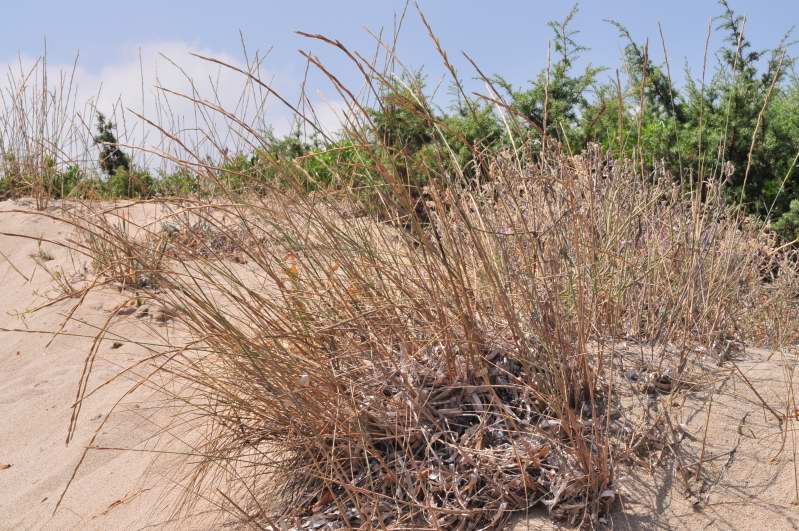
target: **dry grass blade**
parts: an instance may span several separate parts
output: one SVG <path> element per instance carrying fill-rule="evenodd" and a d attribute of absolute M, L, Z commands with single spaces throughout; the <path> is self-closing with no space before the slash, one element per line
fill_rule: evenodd
<path fill-rule="evenodd" d="M 148 150 L 211 181 L 216 197 L 159 204 L 156 222 L 136 222 L 129 213 L 134 205 L 81 205 L 63 216 L 80 234 L 69 245 L 91 258 L 96 279 L 86 290 L 109 285 L 160 305 L 162 321 L 174 321 L 182 333 L 165 339 L 164 350 L 133 366 L 149 368 L 129 393 L 162 374 L 180 384 L 159 389 L 181 407 L 178 421 L 202 424 L 198 445 L 185 455 L 193 460 L 186 504 L 199 492 L 221 497 L 220 504 L 255 528 L 474 529 L 503 527 L 514 514 L 543 505 L 555 519 L 586 527 L 597 526 L 620 496 L 621 469 L 676 456 L 676 438 L 659 436 L 672 426 L 672 409 L 680 392 L 709 383 L 711 368 L 728 362 L 731 346 L 746 342 L 786 344 L 797 339 L 799 276 L 778 240 L 724 199 L 723 181 L 704 175 L 704 108 L 699 111 L 697 175 L 702 185 L 683 188 L 660 164 L 647 169 L 642 149 L 649 48 L 644 48 L 634 160 L 616 159 L 594 143 L 577 155 L 546 131 L 552 110 L 548 67 L 542 125 L 502 100 L 492 81 L 470 60 L 489 90 L 487 111 L 501 114 L 503 141 L 489 151 L 472 141 L 474 175 L 469 177 L 451 145 L 446 125 L 408 72 L 394 72 L 395 49 L 377 38 L 388 65 L 383 71 L 335 39 L 303 33 L 344 53 L 366 80 L 371 103 L 362 102 L 332 70 L 309 52 L 303 55 L 347 102 L 347 141 L 314 157 L 347 151 L 346 161 L 325 162 L 330 179 L 325 187 L 312 180 L 305 159 L 257 154 L 245 162 L 274 180 L 235 188 L 221 176 L 238 173 L 155 121 L 136 115 L 174 146 Z M 236 130 L 231 136 L 255 151 L 275 140 L 215 100 L 161 88 L 158 93 L 190 102 L 210 124 L 216 116 Z M 413 157 L 369 108 L 411 117 L 423 124 L 428 158 Z M 329 141 L 312 110 L 304 114 L 257 76 L 258 59 L 246 68 L 198 55 L 200 59 L 236 72 L 298 114 L 296 119 Z M 74 434 L 100 344 L 121 306 L 98 329 L 78 383 L 66 441 Z M 422 20 L 470 113 L 483 105 L 468 99 L 447 56 L 426 19 Z M 617 70 L 615 89 L 619 107 L 619 153 L 624 153 L 625 104 Z M 217 131 L 202 134 L 230 162 Z M 113 449 L 95 443 L 103 421 L 80 459 L 79 467 L 90 449 Z M 530 135 L 518 135 L 521 130 L 543 135 L 545 153 Z M 695 471 L 698 478 L 706 461 L 704 445 Z M 82 301 L 86 291 L 68 293 Z"/>
<path fill-rule="evenodd" d="M 690 193 L 683 197 L 667 175 L 644 181 L 595 150 L 575 158 L 552 154 L 546 166 L 521 165 L 506 153 L 494 160 L 490 182 L 477 189 L 428 188 L 427 223 L 410 232 L 369 218 L 351 218 L 343 196 L 283 196 L 280 201 L 243 199 L 234 204 L 192 208 L 192 216 L 176 216 L 157 268 L 158 284 L 137 285 L 150 297 L 179 310 L 177 317 L 203 347 L 193 356 L 175 358 L 164 368 L 191 386 L 181 400 L 207 417 L 208 431 L 196 482 L 221 481 L 215 467 L 221 462 L 244 491 L 226 491 L 242 514 L 357 527 L 423 527 L 498 526 L 515 512 L 543 503 L 554 516 L 576 523 L 596 521 L 616 498 L 616 467 L 657 444 L 655 434 L 668 412 L 657 399 L 702 376 L 703 346 L 730 339 L 761 339 L 760 323 L 779 307 L 781 285 L 760 283 L 761 260 L 771 260 L 757 228 L 740 223 L 736 211 L 714 200 L 699 204 Z M 88 240 L 102 235 L 134 257 L 145 255 L 151 244 L 99 218 L 86 228 Z M 617 346 L 625 338 L 662 346 L 639 358 Z M 656 415 L 629 400 L 641 392 L 656 399 Z M 632 367 L 643 375 L 639 385 L 619 376 Z M 719 193 L 710 183 L 704 193 Z"/>

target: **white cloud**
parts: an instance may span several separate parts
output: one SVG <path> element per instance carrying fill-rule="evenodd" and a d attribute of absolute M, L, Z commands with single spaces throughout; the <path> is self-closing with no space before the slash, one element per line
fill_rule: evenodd
<path fill-rule="evenodd" d="M 80 116 L 72 135 L 79 138 L 69 150 L 73 152 L 83 152 L 88 159 L 91 151 L 90 131 L 94 108 L 114 118 L 121 142 L 153 149 L 164 149 L 168 146 L 175 147 L 158 129 L 147 124 L 134 113 L 140 114 L 178 137 L 193 149 L 212 154 L 220 146 L 232 150 L 247 150 L 247 145 L 257 140 L 228 117 L 207 107 L 199 107 L 189 98 L 202 99 L 234 115 L 256 130 L 271 128 L 278 136 L 289 132 L 295 120 L 292 112 L 267 91 L 236 71 L 196 57 L 192 53 L 213 58 L 244 70 L 249 68 L 241 59 L 224 52 L 198 47 L 180 41 L 150 42 L 138 48 L 124 49 L 113 61 L 96 71 L 87 70 L 79 64 L 74 72 L 75 89 L 71 105 L 66 106 L 66 113 Z M 10 95 L 36 63 L 36 58 L 24 57 L 0 63 L 3 74 L 0 80 L 0 113 L 8 113 Z M 295 101 L 300 82 L 275 74 L 262 65 L 255 74 L 290 101 Z M 330 101 L 319 95 L 315 105 L 322 128 L 330 131 L 337 130 L 343 105 L 338 99 Z M 73 65 L 63 64 L 59 65 L 47 64 L 49 90 L 53 90 L 72 75 Z M 39 62 L 38 77 L 29 77 L 28 86 L 31 96 L 41 89 L 40 77 L 43 71 Z M 154 157 L 141 152 L 139 158 L 153 163 Z M 26 112 L 34 116 L 37 110 L 33 109 Z M 0 117 L 0 136 L 4 133 Z"/>

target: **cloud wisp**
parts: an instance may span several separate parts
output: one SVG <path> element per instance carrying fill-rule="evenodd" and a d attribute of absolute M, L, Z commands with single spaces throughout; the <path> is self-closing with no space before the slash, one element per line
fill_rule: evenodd
<path fill-rule="evenodd" d="M 117 59 L 96 70 L 87 70 L 77 59 L 75 64 L 48 64 L 45 59 L 22 55 L 0 63 L 0 116 L 0 142 L 12 143 L 9 137 L 22 128 L 47 130 L 47 141 L 61 143 L 58 159 L 91 160 L 93 151 L 91 143 L 92 131 L 97 111 L 109 116 L 116 125 L 120 141 L 129 146 L 140 164 L 151 166 L 161 159 L 158 152 L 179 158 L 188 157 L 190 153 L 214 156 L 222 152 L 250 151 L 259 144 L 258 136 L 268 132 L 281 136 L 290 132 L 296 122 L 294 113 L 263 87 L 235 70 L 201 58 L 209 57 L 249 72 L 290 101 L 298 100 L 301 81 L 271 71 L 264 66 L 263 56 L 257 53 L 237 59 L 228 53 L 196 46 L 180 41 L 164 41 L 123 49 Z M 343 103 L 318 93 L 313 98 L 320 127 L 328 132 L 339 128 Z M 43 107 L 42 100 L 44 94 L 49 103 Z M 9 117 L 13 109 L 15 114 L 13 121 Z"/>

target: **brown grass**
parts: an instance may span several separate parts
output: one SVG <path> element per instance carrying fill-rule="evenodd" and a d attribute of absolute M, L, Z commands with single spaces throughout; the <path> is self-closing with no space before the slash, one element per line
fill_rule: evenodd
<path fill-rule="evenodd" d="M 166 308 L 191 340 L 173 344 L 136 387 L 158 374 L 177 379 L 171 396 L 181 407 L 176 423 L 199 422 L 202 443 L 189 453 L 194 465 L 185 500 L 211 495 L 253 527 L 308 526 L 409 529 L 496 529 L 515 514 L 543 504 L 555 518 L 586 526 L 598 525 L 619 496 L 619 468 L 657 461 L 673 450 L 660 434 L 672 427 L 670 407 L 675 396 L 705 382 L 710 367 L 725 363 L 734 347 L 742 341 L 781 347 L 797 340 L 799 280 L 793 263 L 764 228 L 724 202 L 720 183 L 709 181 L 686 191 L 660 170 L 648 172 L 641 161 L 615 161 L 596 147 L 569 157 L 549 138 L 545 156 L 535 156 L 508 131 L 510 149 L 484 161 L 487 184 L 452 184 L 464 175 L 436 175 L 421 199 L 403 177 L 402 159 L 388 160 L 360 102 L 311 56 L 349 103 L 348 126 L 373 159 L 367 173 L 379 176 L 383 185 L 372 190 L 340 189 L 309 194 L 282 189 L 258 198 L 221 189 L 220 199 L 173 204 L 158 223 L 136 224 L 120 206 L 105 210 L 90 204 L 65 215 L 81 234 L 71 245 L 92 258 L 98 287 L 112 282 Z M 253 147 L 269 142 L 232 114 L 194 97 L 203 112 L 220 112 Z M 378 90 L 395 82 L 336 42 Z M 218 172 L 200 152 L 176 163 L 219 183 Z M 70 430 L 77 419 L 102 329 L 88 357 Z M 277 161 L 288 182 L 302 167 Z M 274 93 L 253 74 L 239 69 L 255 86 Z M 161 132 L 186 151 L 192 150 L 162 127 Z M 426 112 L 425 102 L 407 101 L 408 108 Z M 492 96 L 499 113 L 511 109 Z M 299 119 L 313 125 L 313 110 Z M 781 424 L 786 414 L 772 410 Z"/>
<path fill-rule="evenodd" d="M 666 429 L 671 395 L 701 383 L 708 365 L 722 364 L 732 342 L 794 340 L 796 275 L 785 265 L 778 277 L 764 283 L 760 272 L 774 269 L 774 242 L 720 199 L 718 186 L 709 185 L 705 202 L 675 186 L 668 175 L 638 178 L 629 165 L 611 160 L 595 149 L 579 157 L 551 156 L 543 166 L 507 155 L 494 160 L 490 184 L 477 189 L 430 188 L 429 225 L 412 221 L 408 230 L 368 218 L 351 218 L 345 199 L 334 194 L 249 200 L 193 210 L 205 229 L 228 237 L 219 253 L 174 239 L 168 258 L 158 263 L 158 285 L 138 284 L 146 295 L 176 309 L 176 318 L 198 344 L 162 369 L 188 384 L 176 398 L 206 423 L 205 444 L 193 453 L 208 457 L 195 467 L 194 489 L 218 489 L 253 521 L 265 524 L 287 517 L 354 527 L 439 528 L 497 526 L 513 514 L 543 503 L 553 516 L 576 523 L 596 522 L 612 506 L 617 488 L 616 468 L 645 459 L 649 450 L 663 447 L 657 430 Z M 151 247 L 109 227 L 101 236 L 137 263 L 149 263 Z M 173 217 L 180 233 L 196 230 L 197 218 Z M 85 232 L 88 241 L 99 239 L 97 222 Z M 637 384 L 624 376 L 631 368 L 642 376 Z M 225 260 L 231 251 L 245 260 Z"/>

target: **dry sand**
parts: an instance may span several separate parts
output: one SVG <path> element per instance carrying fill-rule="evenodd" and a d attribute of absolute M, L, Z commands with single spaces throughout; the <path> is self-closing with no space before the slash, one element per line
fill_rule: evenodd
<path fill-rule="evenodd" d="M 65 329 L 70 335 L 53 336 L 45 332 L 57 330 L 75 300 L 65 300 L 32 314 L 28 311 L 57 294 L 50 273 L 57 271 L 78 283 L 89 277 L 86 261 L 51 243 L 0 234 L 0 328 L 27 331 L 0 331 L 0 529 L 209 529 L 223 526 L 221 517 L 208 506 L 187 517 L 173 518 L 172 506 L 185 473 L 179 460 L 153 452 L 181 446 L 170 431 L 155 436 L 167 422 L 170 411 L 164 410 L 157 391 L 143 389 L 124 399 L 101 429 L 94 446 L 131 449 L 135 451 L 90 450 L 58 512 L 52 511 L 82 454 L 106 414 L 131 386 L 131 379 L 121 379 L 104 388 L 85 403 L 73 442 L 65 446 L 65 437 L 80 375 L 95 332 L 126 297 L 113 289 L 90 294 Z M 795 529 L 799 527 L 793 422 L 786 438 L 773 417 L 762 407 L 755 392 L 739 378 L 719 379 L 718 385 L 691 396 L 679 410 L 687 434 L 680 447 L 681 463 L 690 468 L 698 459 L 706 420 L 708 432 L 703 478 L 688 495 L 676 470 L 679 462 L 664 460 L 665 465 L 649 472 L 621 473 L 616 484 L 620 495 L 619 509 L 611 516 L 614 529 Z M 752 349 L 737 356 L 737 363 L 757 391 L 773 408 L 783 411 L 791 372 L 780 354 Z M 39 216 L 8 211 L 31 206 L 24 201 L 0 201 L 0 233 L 14 233 L 61 242 L 71 235 L 70 227 Z M 91 384 L 97 385 L 148 354 L 146 348 L 126 342 L 116 348 L 111 338 L 101 345 Z M 169 327 L 132 314 L 114 318 L 113 330 L 123 338 L 158 341 L 158 334 L 174 333 Z M 515 529 L 550 529 L 554 527 L 543 513 L 518 520 Z M 714 394 L 708 421 L 706 395 Z"/>
<path fill-rule="evenodd" d="M 94 446 L 132 449 L 136 451 L 90 450 L 59 510 L 53 515 L 54 507 L 87 445 L 111 408 L 131 387 L 131 380 L 123 378 L 109 385 L 86 401 L 73 441 L 65 445 L 70 414 L 84 362 L 97 329 L 126 297 L 113 289 L 93 293 L 85 300 L 64 331 L 72 335 L 53 336 L 44 332 L 57 330 L 76 300 L 66 300 L 32 314 L 28 311 L 57 295 L 50 272 L 58 272 L 79 283 L 88 270 L 86 260 L 54 244 L 0 235 L 0 328 L 28 331 L 0 331 L 0 516 L 0 529 L 137 529 L 150 528 L 211 529 L 218 523 L 214 513 L 173 520 L 171 505 L 179 491 L 182 472 L 178 459 L 151 452 L 179 447 L 169 433 L 154 436 L 167 421 L 168 412 L 163 409 L 157 393 L 145 388 L 124 399 L 101 429 Z M 0 231 L 59 241 L 73 235 L 69 226 L 39 216 L 7 212 L 30 205 L 25 202 L 0 202 Z M 113 339 L 102 343 L 89 388 L 98 385 L 149 353 L 143 347 L 127 342 L 115 348 Z M 149 319 L 130 315 L 115 317 L 112 330 L 122 338 L 159 340 L 156 334 L 169 334 L 169 326 L 159 327 Z"/>
<path fill-rule="evenodd" d="M 679 459 L 664 459 L 664 465 L 650 470 L 617 470 L 617 485 L 621 500 L 609 523 L 615 529 L 646 529 L 663 530 L 678 529 L 767 530 L 771 531 L 799 529 L 799 506 L 795 504 L 797 497 L 796 460 L 799 441 L 795 441 L 795 420 L 789 423 L 786 437 L 775 417 L 763 407 L 758 394 L 775 410 L 784 412 L 785 398 L 790 387 L 790 369 L 797 359 L 783 360 L 779 353 L 751 348 L 735 356 L 735 362 L 752 385 L 754 390 L 739 377 L 725 377 L 721 373 L 716 384 L 688 396 L 676 412 L 685 434 L 678 447 Z M 539 517 L 518 521 L 514 530 L 560 529 Z M 707 435 L 702 473 L 698 481 L 693 478 L 699 461 L 706 424 Z M 677 470 L 682 464 L 688 470 L 689 492 Z"/>

